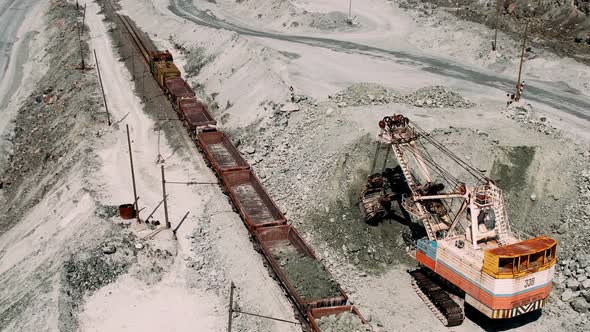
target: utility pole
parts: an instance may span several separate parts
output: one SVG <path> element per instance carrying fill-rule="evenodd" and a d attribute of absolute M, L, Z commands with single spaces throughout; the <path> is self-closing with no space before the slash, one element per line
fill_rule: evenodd
<path fill-rule="evenodd" d="M 158 154 L 156 162 L 156 164 L 160 163 L 164 163 L 165 161 L 160 152 L 160 139 L 161 135 L 162 125 L 158 123 Z"/>
<path fill-rule="evenodd" d="M 164 163 L 166 161 L 165 160 L 162 156 L 160 150 L 160 142 L 161 132 L 163 128 L 164 127 L 162 126 L 172 119 L 165 119 L 165 121 L 161 123 L 159 122 L 156 123 L 156 129 L 154 129 L 158 131 L 158 153 L 157 157 L 156 164 Z"/>
<path fill-rule="evenodd" d="M 135 81 L 135 54 L 133 46 L 131 49 L 132 50 L 131 52 L 132 68 L 132 80 Z"/>
<path fill-rule="evenodd" d="M 82 35 L 84 31 L 85 21 L 86 5 L 86 4 L 84 6 L 83 16 L 82 25 Z"/>
<path fill-rule="evenodd" d="M 133 187 L 134 199 L 134 204 L 136 211 L 136 219 L 139 224 L 140 222 L 138 203 L 137 196 L 135 179 L 133 162 L 132 153 L 131 142 L 130 140 L 129 127 L 127 123 L 126 127 L 129 152 L 130 163 Z M 166 210 L 166 202 L 164 202 L 164 206 Z M 165 195 L 164 198 L 165 200 Z"/>
<path fill-rule="evenodd" d="M 170 221 L 169 223 L 168 212 L 166 194 L 166 190 L 165 185 L 166 181 L 165 180 L 164 165 L 161 165 L 162 188 L 163 194 L 164 209 L 165 217 L 165 225 L 168 230 L 171 226 Z"/>
<path fill-rule="evenodd" d="M 350 21 L 352 19 L 351 12 L 351 4 L 352 0 L 349 0 L 349 13 L 348 17 Z"/>
<path fill-rule="evenodd" d="M 81 61 L 81 70 L 83 70 L 85 69 L 85 65 L 83 49 L 82 38 L 82 33 L 79 22 L 77 24 L 79 40 L 79 45 Z"/>
<path fill-rule="evenodd" d="M 108 107 L 102 81 L 101 76 L 98 60 L 97 59 L 96 50 L 93 50 L 94 54 L 97 71 L 102 94 L 106 112 L 108 124 L 109 126 L 111 125 L 109 111 L 108 112 Z"/>
<path fill-rule="evenodd" d="M 230 284 L 230 295 L 228 313 L 228 327 L 227 331 L 230 332 L 231 332 L 232 328 L 232 324 L 233 306 L 233 295 L 235 286 L 233 282 L 233 280 Z"/>
<path fill-rule="evenodd" d="M 525 22 L 525 28 L 524 35 L 521 52 L 521 56 L 519 68 L 518 79 L 516 83 L 516 89 L 515 100 L 517 101 L 519 100 L 521 96 L 520 87 L 521 82 L 522 70 L 524 60 L 524 56 L 526 45 L 527 36 L 528 28 L 528 22 L 529 21 Z"/>
<path fill-rule="evenodd" d="M 500 13 L 500 8 L 501 8 L 499 0 L 496 0 L 497 8 L 496 17 L 495 28 L 494 41 L 492 45 L 492 50 L 495 51 L 496 51 L 497 47 L 497 41 L 498 29 Z"/>

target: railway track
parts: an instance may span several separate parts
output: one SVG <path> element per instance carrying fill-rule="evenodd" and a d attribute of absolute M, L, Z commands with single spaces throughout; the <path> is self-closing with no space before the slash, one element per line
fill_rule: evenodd
<path fill-rule="evenodd" d="M 127 18 L 118 14 L 116 14 L 119 19 L 129 34 L 142 55 L 147 65 L 149 66 L 150 57 L 149 56 L 149 52 L 147 48 L 139 36 L 137 32 L 132 26 L 129 22 Z"/>
<path fill-rule="evenodd" d="M 242 157 L 231 141 L 225 138 L 225 134 L 214 126 L 209 126 L 209 121 L 216 123 L 204 107 L 192 115 L 182 106 L 182 102 L 191 100 L 198 103 L 193 91 L 192 96 L 180 96 L 178 90 L 169 87 L 170 81 L 181 79 L 179 69 L 178 76 L 164 76 L 159 73 L 162 60 L 166 62 L 165 69 L 172 67 L 172 56 L 168 51 L 163 52 L 145 47 L 149 40 L 142 39 L 141 34 L 126 17 L 117 14 L 113 6 L 113 11 L 131 37 L 131 39 L 143 57 L 146 65 L 168 98 L 174 110 L 186 125 L 192 143 L 197 145 L 207 163 L 221 180 L 221 188 L 229 197 L 230 202 L 240 216 L 253 237 L 255 247 L 260 246 L 262 254 L 269 263 L 269 269 L 276 277 L 294 306 L 295 314 L 300 321 L 304 331 L 321 332 L 314 320 L 323 316 L 332 315 L 349 312 L 357 316 L 365 324 L 369 324 L 354 306 L 346 305 L 348 297 L 338 284 L 338 291 L 326 297 L 316 298 L 304 298 L 294 286 L 299 281 L 289 279 L 270 250 L 279 242 L 290 243 L 302 255 L 320 264 L 312 249 L 305 242 L 294 227 L 286 224 L 286 219 L 255 175 L 249 164 Z M 328 270 L 324 269 L 330 279 L 335 280 Z M 158 56 L 164 54 L 163 58 Z"/>

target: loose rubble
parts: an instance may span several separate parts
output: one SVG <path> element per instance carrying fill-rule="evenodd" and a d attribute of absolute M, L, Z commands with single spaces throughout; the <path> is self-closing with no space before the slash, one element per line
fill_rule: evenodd
<path fill-rule="evenodd" d="M 521 124 L 529 129 L 542 133 L 546 135 L 551 135 L 556 138 L 561 136 L 558 130 L 544 117 L 537 118 L 532 105 L 527 102 L 523 98 L 518 102 L 512 102 L 508 107 L 505 113 L 507 117 Z"/>
<path fill-rule="evenodd" d="M 432 108 L 436 107 L 441 108 L 472 108 L 475 104 L 467 100 L 458 93 L 451 90 L 443 86 L 434 86 L 421 88 L 407 95 L 402 96 L 398 93 L 381 85 L 372 83 L 359 83 L 352 85 L 346 89 L 332 96 L 327 97 L 334 102 L 339 107 L 375 105 L 381 105 L 391 103 L 403 103 L 421 107 Z"/>
<path fill-rule="evenodd" d="M 380 105 L 399 101 L 399 96 L 397 93 L 378 84 L 372 83 L 358 83 L 350 86 L 344 90 L 332 96 L 327 97 L 336 103 L 337 103 L 338 107 L 372 105 Z"/>
<path fill-rule="evenodd" d="M 318 326 L 322 332 L 352 332 L 371 331 L 371 328 L 363 323 L 359 317 L 350 312 L 347 312 L 336 315 L 331 315 L 322 317 L 315 320 Z"/>
<path fill-rule="evenodd" d="M 418 107 L 463 108 L 472 108 L 475 104 L 467 100 L 458 93 L 451 90 L 443 86 L 434 86 L 430 87 L 426 87 L 419 89 L 412 93 L 401 98 L 401 101 L 405 103 L 414 105 Z"/>

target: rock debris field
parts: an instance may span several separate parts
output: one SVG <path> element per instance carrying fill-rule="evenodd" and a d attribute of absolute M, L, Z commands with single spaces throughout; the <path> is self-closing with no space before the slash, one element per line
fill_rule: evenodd
<path fill-rule="evenodd" d="M 339 107 L 374 105 L 381 105 L 391 103 L 400 103 L 423 107 L 432 108 L 436 107 L 441 108 L 469 108 L 475 106 L 475 104 L 466 99 L 458 93 L 453 91 L 446 87 L 442 86 L 431 86 L 421 88 L 409 94 L 403 96 L 392 90 L 373 83 L 359 83 L 352 85 L 346 89 L 328 98 L 336 102 Z"/>

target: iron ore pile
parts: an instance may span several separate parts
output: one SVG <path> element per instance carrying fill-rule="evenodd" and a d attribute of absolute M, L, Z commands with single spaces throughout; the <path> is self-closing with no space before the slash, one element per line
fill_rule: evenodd
<path fill-rule="evenodd" d="M 401 98 L 401 102 L 413 105 L 419 107 L 462 108 L 469 108 L 474 106 L 474 104 L 466 99 L 458 93 L 451 90 L 443 86 L 434 86 L 430 87 L 426 87 L 419 89 L 412 93 Z"/>
<path fill-rule="evenodd" d="M 341 295 L 337 284 L 319 261 L 293 250 L 280 250 L 273 250 L 273 254 L 283 270 L 287 278 L 296 290 L 302 299 L 307 301 L 315 299 L 336 297 Z"/>
<path fill-rule="evenodd" d="M 346 89 L 334 95 L 327 97 L 331 100 L 336 103 L 338 107 L 356 106 L 377 105 L 392 103 L 403 103 L 413 105 L 418 107 L 459 108 L 469 108 L 475 105 L 466 99 L 458 93 L 451 90 L 443 86 L 433 86 L 421 88 L 407 95 L 401 96 L 396 92 L 378 84 L 370 83 L 359 83 L 352 85 Z"/>
<path fill-rule="evenodd" d="M 322 332 L 352 332 L 371 331 L 371 328 L 363 323 L 359 317 L 349 312 L 345 312 L 337 315 L 331 315 L 322 317 L 315 320 L 318 326 Z"/>
<path fill-rule="evenodd" d="M 337 103 L 338 107 L 374 105 L 378 105 L 396 102 L 399 100 L 399 95 L 394 91 L 386 88 L 378 84 L 372 83 L 358 83 L 350 86 L 344 90 L 332 96 L 328 96 L 328 98 Z"/>

